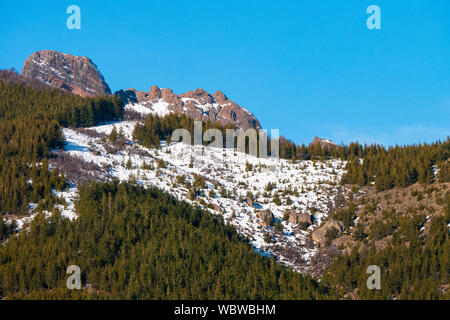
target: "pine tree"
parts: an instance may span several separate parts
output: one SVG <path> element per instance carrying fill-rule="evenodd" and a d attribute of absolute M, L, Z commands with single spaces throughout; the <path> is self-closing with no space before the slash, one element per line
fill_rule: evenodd
<path fill-rule="evenodd" d="M 114 126 L 109 136 L 109 141 L 113 142 L 113 143 L 117 141 L 118 137 L 118 133 L 116 127 Z"/>

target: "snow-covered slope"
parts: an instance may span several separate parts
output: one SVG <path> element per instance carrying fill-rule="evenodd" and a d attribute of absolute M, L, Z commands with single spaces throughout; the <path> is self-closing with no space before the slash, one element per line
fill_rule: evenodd
<path fill-rule="evenodd" d="M 312 257 L 318 250 L 310 238 L 311 231 L 317 227 L 333 207 L 335 198 L 339 191 L 339 183 L 345 163 L 339 160 L 331 160 L 324 162 L 303 161 L 294 163 L 290 161 L 278 159 L 260 159 L 228 149 L 222 149 L 176 143 L 169 145 L 163 144 L 160 150 L 146 148 L 131 141 L 135 121 L 125 121 L 84 129 L 64 129 L 64 134 L 68 143 L 65 150 L 59 152 L 59 156 L 75 158 L 76 162 L 86 164 L 86 168 L 95 168 L 91 175 L 98 179 L 117 178 L 121 180 L 133 180 L 144 186 L 153 185 L 165 190 L 180 199 L 201 205 L 217 215 L 222 215 L 225 221 L 233 225 L 239 233 L 248 238 L 257 251 L 275 256 L 279 261 L 299 271 L 307 271 Z M 299 226 L 285 220 L 285 212 L 312 213 L 314 223 L 306 230 L 301 230 Z M 274 226 L 265 227 L 257 215 L 262 210 L 270 210 L 283 227 L 283 231 L 275 230 Z M 120 147 L 113 148 L 107 138 L 114 126 L 128 141 Z M 198 190 L 197 198 L 192 196 L 192 185 L 199 176 L 205 178 L 206 188 Z M 70 197 L 67 202 L 72 204 L 75 188 L 71 188 L 70 192 L 60 194 L 65 198 Z M 273 202 L 275 193 L 279 195 L 282 204 L 278 205 Z M 69 210 L 74 207 L 69 206 L 63 213 L 72 216 Z M 245 200 L 250 196 L 254 196 L 254 203 Z M 64 172 L 68 169 L 62 165 L 59 169 Z M 90 169 L 85 169 L 82 174 L 87 175 Z M 268 243 L 267 232 L 272 238 Z"/>
<path fill-rule="evenodd" d="M 147 114 L 156 114 L 162 117 L 170 113 L 173 113 L 173 111 L 169 109 L 169 103 L 168 103 L 161 99 L 159 99 L 159 100 L 153 103 L 140 103 L 128 104 L 125 106 L 125 110 L 132 111 L 134 111 L 138 113 L 146 115 Z"/>

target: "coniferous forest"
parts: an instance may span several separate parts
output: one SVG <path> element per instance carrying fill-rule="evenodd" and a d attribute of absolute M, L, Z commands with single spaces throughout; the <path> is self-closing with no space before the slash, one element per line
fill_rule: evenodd
<path fill-rule="evenodd" d="M 12 71 L 2 71 L 0 81 L 0 213 L 21 214 L 28 212 L 29 203 L 37 203 L 44 209 L 51 209 L 56 200 L 52 194 L 51 189 L 62 190 L 66 185 L 64 178 L 59 174 L 57 169 L 50 171 L 46 160 L 50 155 L 51 149 L 57 149 L 63 147 L 65 142 L 62 133 L 62 127 L 81 127 L 90 126 L 103 121 L 120 119 L 123 112 L 123 104 L 118 97 L 83 98 L 54 89 L 44 88 L 30 80 L 26 80 Z"/>
<path fill-rule="evenodd" d="M 113 182 L 88 184 L 81 188 L 77 208 L 79 218 L 73 223 L 55 213 L 48 219 L 41 215 L 33 220 L 29 232 L 10 238 L 5 247 L 0 250 L 0 274 L 1 280 L 0 295 L 12 298 L 38 298 L 63 299 L 67 298 L 108 299 L 316 299 L 330 297 L 330 292 L 314 280 L 288 270 L 271 260 L 256 254 L 251 246 L 240 239 L 234 229 L 202 210 L 178 201 L 160 190 L 148 189 L 129 184 Z M 66 286 L 66 267 L 73 264 L 79 265 L 82 271 L 82 280 L 90 288 L 82 291 L 69 291 Z"/>

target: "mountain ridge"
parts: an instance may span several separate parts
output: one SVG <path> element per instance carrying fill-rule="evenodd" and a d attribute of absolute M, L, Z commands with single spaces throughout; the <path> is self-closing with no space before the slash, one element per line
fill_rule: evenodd
<path fill-rule="evenodd" d="M 185 114 L 189 117 L 198 120 L 217 122 L 223 125 L 234 125 L 245 130 L 250 128 L 261 129 L 261 125 L 259 121 L 253 113 L 229 99 L 224 93 L 219 90 L 211 94 L 200 88 L 177 95 L 171 89 L 158 87 L 153 84 L 148 92 L 131 89 L 117 91 L 115 94 L 119 95 L 126 104 L 130 105 L 131 109 L 135 105 L 146 108 L 151 112 L 161 115 L 165 115 L 170 112 L 181 114 Z"/>
<path fill-rule="evenodd" d="M 221 90 L 211 94 L 200 88 L 177 95 L 170 89 L 162 89 L 153 85 L 148 92 L 129 89 L 117 91 L 113 94 L 120 96 L 125 104 L 138 104 L 150 110 L 157 108 L 160 113 L 165 114 L 173 112 L 179 114 L 183 113 L 194 119 L 217 122 L 223 125 L 233 125 L 245 130 L 250 128 L 261 129 L 260 123 L 253 113 L 229 99 Z M 22 75 L 27 78 L 35 79 L 50 87 L 85 97 L 89 97 L 112 94 L 110 87 L 94 62 L 89 57 L 76 56 L 51 50 L 40 50 L 32 54 L 25 60 L 22 70 Z"/>

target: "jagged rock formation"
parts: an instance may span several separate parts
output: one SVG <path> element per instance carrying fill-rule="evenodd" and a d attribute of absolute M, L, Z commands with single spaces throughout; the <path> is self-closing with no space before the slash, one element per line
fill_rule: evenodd
<path fill-rule="evenodd" d="M 64 54 L 56 51 L 43 50 L 34 53 L 28 57 L 24 64 L 22 71 L 22 75 L 29 78 L 36 79 L 49 86 L 79 95 L 85 97 L 99 95 L 111 94 L 111 90 L 95 64 L 88 57 L 79 57 L 68 54 Z"/>
<path fill-rule="evenodd" d="M 148 109 L 148 113 L 154 112 L 162 116 L 172 112 L 180 114 L 184 112 L 188 117 L 198 120 L 217 122 L 223 125 L 233 125 L 244 130 L 251 128 L 261 129 L 261 125 L 258 120 L 251 112 L 228 99 L 222 92 L 218 91 L 211 95 L 201 88 L 178 95 L 170 89 L 161 89 L 153 85 L 148 92 L 138 91 L 134 89 L 121 90 L 115 93 L 120 96 L 125 104 L 134 104 Z M 49 50 L 41 50 L 30 55 L 25 62 L 22 71 L 24 77 L 37 80 L 47 86 L 87 97 L 99 95 L 111 94 L 111 90 L 95 64 L 88 57 L 80 57 Z"/>
<path fill-rule="evenodd" d="M 230 100 L 219 90 L 212 95 L 202 89 L 197 89 L 183 94 L 177 95 L 170 89 L 161 89 L 156 86 L 152 86 L 148 92 L 144 92 L 133 89 L 122 90 L 115 93 L 124 100 L 124 104 L 137 104 L 146 108 L 150 111 L 162 115 L 173 112 L 179 114 L 183 113 L 192 118 L 199 120 L 212 121 L 213 123 L 218 122 L 223 125 L 234 125 L 244 130 L 251 128 L 261 129 L 261 126 L 257 118 L 249 111 Z"/>

